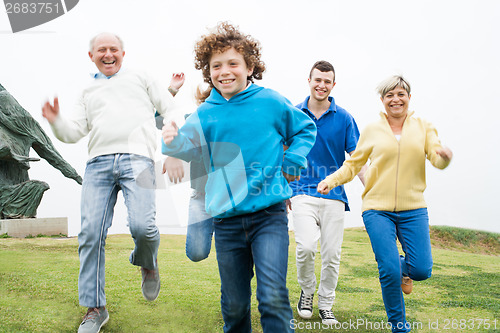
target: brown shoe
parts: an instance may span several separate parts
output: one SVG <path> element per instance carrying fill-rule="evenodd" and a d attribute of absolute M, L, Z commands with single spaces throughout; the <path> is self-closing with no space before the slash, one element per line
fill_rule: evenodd
<path fill-rule="evenodd" d="M 403 293 L 408 294 L 409 294 L 412 292 L 413 286 L 413 281 L 410 277 L 406 276 L 405 275 L 402 279 L 402 283 L 401 286 Z"/>

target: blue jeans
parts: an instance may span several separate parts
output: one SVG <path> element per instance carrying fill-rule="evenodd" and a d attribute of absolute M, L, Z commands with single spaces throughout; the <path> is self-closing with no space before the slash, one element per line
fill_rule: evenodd
<path fill-rule="evenodd" d="M 405 307 L 401 284 L 402 277 L 407 276 L 416 281 L 425 280 L 431 276 L 433 262 L 432 259 L 428 216 L 426 208 L 396 212 L 370 210 L 362 213 L 364 223 L 371 242 L 372 247 L 378 266 L 383 299 L 388 319 L 391 324 L 393 332 L 410 332 L 405 316 Z M 406 256 L 400 256 L 396 242 L 398 239 Z"/>
<path fill-rule="evenodd" d="M 129 154 L 112 154 L 95 157 L 87 162 L 82 188 L 81 211 L 81 230 L 78 236 L 80 263 L 79 286 L 79 301 L 82 306 L 91 307 L 101 307 L 107 304 L 104 291 L 105 281 L 105 242 L 108 229 L 111 225 L 118 192 L 122 190 L 126 206 L 128 210 L 128 224 L 135 243 L 135 247 L 129 258 L 132 264 L 154 270 L 156 266 L 156 260 L 160 237 L 155 221 L 155 182 L 154 161 L 146 157 Z"/>
<path fill-rule="evenodd" d="M 189 204 L 189 211 L 186 241 L 186 254 L 189 259 L 195 262 L 206 259 L 209 255 L 211 249 L 212 237 L 214 232 L 213 219 L 205 210 L 205 193 L 199 192 L 193 189 Z"/>
<path fill-rule="evenodd" d="M 264 333 L 287 332 L 292 332 L 291 323 L 293 316 L 286 286 L 289 241 L 286 210 L 284 203 L 280 203 L 257 212 L 223 219 L 214 218 L 215 236 L 215 243 L 221 283 L 221 308 L 224 321 L 224 333 L 246 333 L 251 332 L 251 280 L 254 274 L 253 269 L 254 264 L 257 281 L 257 299 L 259 303 L 258 308 L 261 315 L 261 322 Z"/>

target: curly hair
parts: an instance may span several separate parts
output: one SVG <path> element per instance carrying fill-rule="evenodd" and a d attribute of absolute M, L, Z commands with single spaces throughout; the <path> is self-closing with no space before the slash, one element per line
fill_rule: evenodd
<path fill-rule="evenodd" d="M 211 81 L 210 72 L 210 59 L 214 53 L 222 53 L 231 48 L 242 54 L 248 68 L 253 68 L 253 72 L 247 79 L 254 83 L 254 79 L 261 80 L 265 68 L 265 64 L 261 59 L 261 46 L 259 42 L 249 35 L 245 35 L 238 30 L 238 27 L 226 22 L 220 22 L 212 32 L 201 37 L 199 41 L 195 44 L 195 68 L 202 71 L 203 79 L 210 87 L 205 91 L 198 90 L 196 97 L 199 103 L 203 102 L 208 96 L 211 90 L 214 86 Z"/>

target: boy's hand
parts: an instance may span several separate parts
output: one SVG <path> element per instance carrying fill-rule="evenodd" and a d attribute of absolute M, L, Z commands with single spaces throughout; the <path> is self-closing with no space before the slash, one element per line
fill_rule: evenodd
<path fill-rule="evenodd" d="M 178 134 L 178 128 L 175 122 L 171 120 L 170 124 L 165 124 L 162 129 L 162 136 L 163 140 L 166 145 L 170 144 L 173 140 Z"/>
<path fill-rule="evenodd" d="M 300 176 L 296 176 L 288 174 L 283 171 L 283 174 L 286 179 L 287 179 L 288 183 L 289 183 L 295 180 L 299 180 L 300 178 Z"/>
<path fill-rule="evenodd" d="M 330 191 L 328 184 L 324 181 L 322 181 L 318 184 L 317 188 L 317 192 L 318 192 L 325 195 L 329 193 Z"/>

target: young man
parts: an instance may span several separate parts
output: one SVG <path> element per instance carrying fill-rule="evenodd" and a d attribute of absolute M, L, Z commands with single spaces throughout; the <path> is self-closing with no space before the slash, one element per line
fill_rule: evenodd
<path fill-rule="evenodd" d="M 342 186 L 333 190 L 327 195 L 323 195 L 317 192 L 317 185 L 326 176 L 339 168 L 345 160 L 345 152 L 350 153 L 354 151 L 359 137 L 359 131 L 353 117 L 344 109 L 335 104 L 335 100 L 329 96 L 332 89 L 335 85 L 335 74 L 333 66 L 327 61 L 318 61 L 312 67 L 308 81 L 310 89 L 310 96 L 302 103 L 296 106 L 313 120 L 317 126 L 317 138 L 313 147 L 307 156 L 307 169 L 302 169 L 300 180 L 289 183 L 294 193 L 291 200 L 296 243 L 296 258 L 298 281 L 301 288 L 301 295 L 297 306 L 297 310 L 300 317 L 307 319 L 311 318 L 313 313 L 313 298 L 316 287 L 316 279 L 314 271 L 314 263 L 318 240 L 320 240 L 322 264 L 321 276 L 318 291 L 318 303 L 319 313 L 323 324 L 330 325 L 338 323 L 332 311 L 339 271 L 341 248 L 343 239 L 344 217 L 344 211 L 349 210 L 347 197 Z"/>
<path fill-rule="evenodd" d="M 120 70 L 125 53 L 122 41 L 117 35 L 102 32 L 90 41 L 89 57 L 99 70 L 92 84 L 84 90 L 71 118 L 60 116 L 58 98 L 51 104 L 47 101 L 42 108 L 43 115 L 49 122 L 57 139 L 67 143 L 74 143 L 89 134 L 88 151 L 89 155 L 82 188 L 81 211 L 81 231 L 78 236 L 80 263 L 79 286 L 79 300 L 81 305 L 89 308 L 79 328 L 78 333 L 97 332 L 109 320 L 104 289 L 105 269 L 105 242 L 107 231 L 111 224 L 118 191 L 122 189 L 128 211 L 128 221 L 135 246 L 130 256 L 130 263 L 141 267 L 143 296 L 151 301 L 156 299 L 161 288 L 157 261 L 157 253 L 160 237 L 155 221 L 155 177 L 153 156 L 156 148 L 154 110 L 163 115 L 170 111 L 173 103 L 170 94 L 160 89 L 157 84 L 146 76 L 132 71 Z M 183 74 L 172 77 L 172 95 L 183 83 Z"/>

